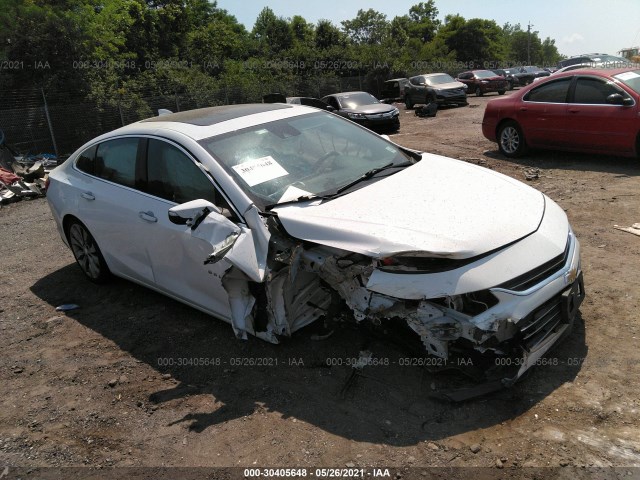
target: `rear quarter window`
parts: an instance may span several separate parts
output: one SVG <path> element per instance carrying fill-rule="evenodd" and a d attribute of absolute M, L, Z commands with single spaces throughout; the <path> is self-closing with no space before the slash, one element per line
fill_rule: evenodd
<path fill-rule="evenodd" d="M 76 167 L 80 170 L 84 172 L 89 174 L 94 175 L 95 169 L 95 158 L 96 154 L 97 146 L 94 145 L 81 153 L 78 157 L 76 161 Z"/>

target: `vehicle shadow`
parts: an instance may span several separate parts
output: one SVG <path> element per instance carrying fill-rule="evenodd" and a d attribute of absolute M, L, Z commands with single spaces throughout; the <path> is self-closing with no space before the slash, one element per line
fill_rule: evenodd
<path fill-rule="evenodd" d="M 106 285 L 98 286 L 87 282 L 74 263 L 41 278 L 31 288 L 33 293 L 52 306 L 75 302 L 81 309 L 66 312 L 68 317 L 115 343 L 119 349 L 164 374 L 170 374 L 177 383 L 170 388 L 148 392 L 148 402 L 166 405 L 165 411 L 171 412 L 171 401 L 195 395 L 211 395 L 216 407 L 203 411 L 194 411 L 184 416 L 177 414 L 170 424 L 186 424 L 191 431 L 202 432 L 209 427 L 261 411 L 276 412 L 284 418 L 292 417 L 347 439 L 400 446 L 413 445 L 425 440 L 436 440 L 488 427 L 518 417 L 565 383 L 572 382 L 580 369 L 581 362 L 571 360 L 587 357 L 583 321 L 578 318 L 573 332 L 558 351 L 513 387 L 461 403 L 451 403 L 435 398 L 441 386 L 446 388 L 459 381 L 458 376 L 447 373 L 433 374 L 420 367 L 406 365 L 407 353 L 391 343 L 369 336 L 360 329 L 340 325 L 331 337 L 322 341 L 313 340 L 309 327 L 276 346 L 253 338 L 246 341 L 235 340 L 230 325 L 128 281 L 116 279 Z M 356 374 L 350 365 L 364 349 L 372 352 L 372 362 Z"/>
<path fill-rule="evenodd" d="M 489 158 L 502 161 L 507 161 L 519 165 L 532 168 L 553 169 L 599 172 L 606 173 L 610 173 L 622 176 L 636 176 L 640 175 L 640 169 L 637 159 L 610 155 L 596 155 L 581 153 L 553 151 L 551 150 L 536 150 L 529 152 L 526 156 L 519 158 L 508 158 L 501 154 L 497 149 L 485 151 L 484 155 Z"/>

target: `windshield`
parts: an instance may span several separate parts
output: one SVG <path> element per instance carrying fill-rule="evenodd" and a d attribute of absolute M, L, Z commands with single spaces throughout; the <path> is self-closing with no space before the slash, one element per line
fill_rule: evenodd
<path fill-rule="evenodd" d="M 482 70 L 474 72 L 475 78 L 490 78 L 495 77 L 497 76 L 495 72 L 490 71 L 486 70 Z"/>
<path fill-rule="evenodd" d="M 640 70 L 631 71 L 622 73 L 613 76 L 618 80 L 625 84 L 636 92 L 640 94 Z"/>
<path fill-rule="evenodd" d="M 374 96 L 368 93 L 364 92 L 357 92 L 359 93 L 348 94 L 342 95 L 338 97 L 339 102 L 342 108 L 346 108 L 355 109 L 360 106 L 380 103 Z"/>
<path fill-rule="evenodd" d="M 439 75 L 432 76 L 430 77 L 426 77 L 426 83 L 431 86 L 436 85 L 450 83 L 455 81 L 450 75 L 446 74 L 441 74 Z"/>
<path fill-rule="evenodd" d="M 341 188 L 374 169 L 413 161 L 408 155 L 380 136 L 330 113 L 319 112 L 267 123 L 199 141 L 202 146 L 235 178 L 236 182 L 261 209 L 273 204 L 296 200 L 301 197 L 334 194 Z"/>
<path fill-rule="evenodd" d="M 600 55 L 596 56 L 590 57 L 588 61 L 595 63 L 619 64 L 625 65 L 629 63 L 629 59 L 624 58 L 616 56 L 608 55 Z"/>

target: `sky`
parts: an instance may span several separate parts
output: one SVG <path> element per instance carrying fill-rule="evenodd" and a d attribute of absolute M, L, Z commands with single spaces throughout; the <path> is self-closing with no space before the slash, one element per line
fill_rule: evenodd
<path fill-rule="evenodd" d="M 528 23 L 532 24 L 532 31 L 537 31 L 541 40 L 550 37 L 555 40 L 559 53 L 568 56 L 597 52 L 618 55 L 619 49 L 640 46 L 640 0 L 470 0 L 434 0 L 441 20 L 448 14 L 461 14 L 465 19 L 480 18 L 495 20 L 501 27 L 504 23 L 519 24 L 525 29 Z M 421 0 L 327 0 L 302 2 L 289 0 L 230 0 L 217 0 L 218 7 L 225 9 L 251 30 L 258 14 L 265 6 L 269 6 L 277 16 L 290 17 L 300 15 L 314 24 L 320 19 L 328 19 L 339 27 L 341 21 L 355 18 L 359 9 L 372 8 L 386 15 L 389 21 L 396 15 L 406 15 L 412 5 L 417 4 Z"/>

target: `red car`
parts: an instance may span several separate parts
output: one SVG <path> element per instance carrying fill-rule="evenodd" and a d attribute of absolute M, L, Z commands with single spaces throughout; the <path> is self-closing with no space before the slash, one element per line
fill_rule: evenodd
<path fill-rule="evenodd" d="M 486 138 L 497 143 L 501 153 L 508 157 L 517 157 L 525 153 L 527 147 L 632 156 L 640 154 L 640 70 L 632 68 L 606 70 L 586 69 L 569 71 L 551 76 L 530 85 L 507 97 L 493 100 L 487 104 L 482 124 L 483 133 Z"/>
<path fill-rule="evenodd" d="M 489 70 L 471 70 L 473 71 L 464 72 L 459 74 L 456 80 L 467 85 L 467 93 L 475 93 L 476 96 L 481 96 L 488 92 L 497 92 L 502 96 L 508 88 L 508 83 L 504 77 Z"/>

